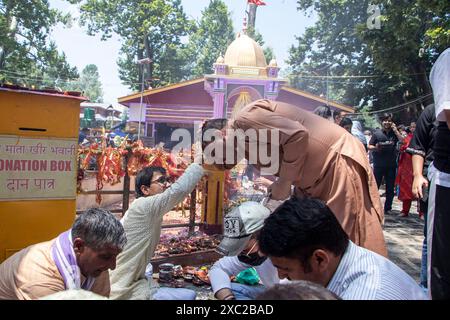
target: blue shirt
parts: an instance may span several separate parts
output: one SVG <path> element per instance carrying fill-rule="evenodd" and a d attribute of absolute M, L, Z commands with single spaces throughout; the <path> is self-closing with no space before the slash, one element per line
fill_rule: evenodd
<path fill-rule="evenodd" d="M 364 248 L 360 247 L 349 241 L 349 244 L 342 258 L 336 271 L 328 285 L 327 288 L 345 300 L 425 300 L 428 298 L 420 287 L 408 274 L 388 259 Z"/>

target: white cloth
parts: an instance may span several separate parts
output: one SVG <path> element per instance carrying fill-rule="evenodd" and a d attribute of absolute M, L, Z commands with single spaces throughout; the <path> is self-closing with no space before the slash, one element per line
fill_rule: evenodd
<path fill-rule="evenodd" d="M 450 174 L 445 172 L 440 171 L 431 163 L 428 170 L 428 177 L 430 182 L 433 177 L 434 177 L 436 185 L 439 185 L 448 188 L 450 188 Z M 435 199 L 433 198 L 429 197 L 431 198 L 429 199 Z"/>
<path fill-rule="evenodd" d="M 238 274 L 251 266 L 241 262 L 236 256 L 231 256 L 229 257 L 224 257 L 218 260 L 211 268 L 209 272 L 209 276 L 214 294 L 221 289 L 226 288 L 231 289 L 231 285 L 230 276 L 234 276 Z M 280 282 L 277 270 L 273 265 L 269 259 L 266 260 L 259 266 L 254 267 L 258 274 L 263 285 L 269 287 L 274 285 Z"/>
<path fill-rule="evenodd" d="M 435 106 L 436 120 L 445 122 L 446 118 L 444 114 L 444 110 L 450 110 L 450 48 L 447 48 L 438 58 L 432 68 L 430 75 L 430 81 L 433 91 Z"/>
<path fill-rule="evenodd" d="M 178 288 L 160 287 L 153 296 L 154 301 L 155 300 L 195 300 L 196 298 L 196 293 L 194 290 L 183 288 Z"/>
<path fill-rule="evenodd" d="M 93 292 L 81 289 L 68 289 L 70 290 L 61 291 L 41 298 L 38 300 L 108 300 L 108 298 L 94 293 Z"/>
<path fill-rule="evenodd" d="M 129 208 L 122 219 L 122 223 L 127 236 L 128 241 L 124 249 L 117 257 L 117 265 L 115 270 L 110 271 L 111 290 L 110 299 L 150 299 L 158 286 L 154 280 L 148 281 L 145 276 L 145 270 L 153 255 L 160 238 L 161 226 L 164 214 L 168 212 L 189 195 L 204 174 L 203 168 L 199 165 L 193 162 L 187 169 L 183 175 L 170 187 L 162 193 L 152 196 L 139 198 L 134 201 Z"/>
<path fill-rule="evenodd" d="M 431 288 L 431 265 L 432 247 L 432 243 L 434 227 L 435 206 L 436 190 L 436 178 L 441 172 L 435 168 L 432 161 L 428 169 L 427 177 L 429 181 L 428 199 L 432 199 L 432 201 L 428 201 L 427 214 L 427 228 L 426 226 L 427 234 L 427 280 L 428 296 L 431 300 L 431 290 L 428 289 Z"/>
<path fill-rule="evenodd" d="M 92 287 L 95 281 L 95 277 L 87 277 L 83 284 L 81 282 L 81 273 L 73 248 L 71 229 L 60 234 L 56 239 L 52 247 L 52 257 L 64 281 L 66 289 L 80 289 L 91 290 Z"/>
<path fill-rule="evenodd" d="M 384 257 L 367 249 L 357 246 L 349 240 L 349 244 L 342 258 L 336 271 L 328 285 L 327 288 L 345 300 L 426 300 L 427 298 L 421 287 L 404 271 L 392 262 Z"/>
<path fill-rule="evenodd" d="M 361 122 L 354 120 L 353 123 L 351 131 L 351 134 L 361 141 L 362 144 L 366 147 L 367 147 L 368 142 L 366 139 L 366 137 L 363 132 L 363 128 Z"/>

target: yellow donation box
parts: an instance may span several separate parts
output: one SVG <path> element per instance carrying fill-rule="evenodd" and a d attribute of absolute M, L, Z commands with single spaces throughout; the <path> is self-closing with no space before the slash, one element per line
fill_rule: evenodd
<path fill-rule="evenodd" d="M 71 226 L 75 218 L 76 206 L 76 190 L 77 156 L 80 104 L 85 98 L 70 95 L 54 94 L 29 90 L 14 90 L 0 87 L 0 262 L 23 248 L 36 243 L 50 240 Z"/>

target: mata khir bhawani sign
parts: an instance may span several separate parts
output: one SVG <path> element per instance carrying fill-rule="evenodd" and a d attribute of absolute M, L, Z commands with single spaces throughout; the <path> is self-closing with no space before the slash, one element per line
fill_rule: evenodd
<path fill-rule="evenodd" d="M 77 167 L 76 163 L 77 147 L 77 139 L 37 138 L 21 137 L 23 136 L 0 135 L 0 201 L 23 200 L 56 199 L 74 199 L 76 196 L 76 175 Z"/>

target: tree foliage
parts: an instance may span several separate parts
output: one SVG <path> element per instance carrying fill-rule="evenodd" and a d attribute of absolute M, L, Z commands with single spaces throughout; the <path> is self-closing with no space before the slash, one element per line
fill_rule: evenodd
<path fill-rule="evenodd" d="M 427 74 L 436 55 L 448 46 L 449 1 L 424 1 L 394 0 L 390 1 L 372 0 L 298 0 L 298 9 L 307 12 L 314 9 L 318 15 L 318 22 L 307 29 L 304 35 L 297 37 L 297 44 L 291 47 L 288 62 L 292 70 L 290 81 L 295 86 L 322 95 L 326 94 L 327 83 L 329 96 L 334 94 L 343 103 L 364 108 L 371 101 L 374 110 L 380 110 L 427 94 L 431 92 L 427 79 Z M 370 28 L 368 23 L 374 14 L 369 9 L 370 4 L 379 5 L 381 15 L 373 17 L 380 20 L 380 28 Z"/>
<path fill-rule="evenodd" d="M 424 48 L 427 48 L 431 51 L 435 50 L 435 53 L 441 52 L 450 46 L 450 3 L 446 0 L 418 0 L 417 4 L 420 9 L 430 13 L 433 17 L 432 21 L 427 21 L 425 28 Z"/>
<path fill-rule="evenodd" d="M 193 27 L 193 22 L 187 19 L 180 0 L 85 0 L 81 6 L 81 24 L 87 27 L 88 34 L 92 35 L 100 33 L 104 40 L 116 34 L 121 38 L 122 44 L 118 61 L 120 79 L 131 88 L 140 90 L 141 72 L 146 69 L 145 79 L 153 79 L 152 86 L 156 86 L 176 82 L 186 77 L 181 67 L 185 62 L 182 53 L 183 45 L 180 39 L 187 35 Z M 149 57 L 153 62 L 143 68 L 139 68 L 135 61 Z"/>
<path fill-rule="evenodd" d="M 54 26 L 59 23 L 69 24 L 71 20 L 69 15 L 64 15 L 60 11 L 50 8 L 47 0 L 24 1 L 14 0 L 0 0 L 0 80 L 28 86 L 38 86 L 65 87 L 68 79 L 78 78 L 77 68 L 69 66 L 64 53 L 59 52 L 54 42 L 48 40 L 48 36 Z"/>
<path fill-rule="evenodd" d="M 93 64 L 88 64 L 82 71 L 81 76 L 78 82 L 77 86 L 77 90 L 81 91 L 85 97 L 88 97 L 90 102 L 100 103 L 103 102 L 103 92 L 101 83 L 99 79 L 99 75 L 97 66 Z"/>
<path fill-rule="evenodd" d="M 188 62 L 190 62 L 187 66 L 188 70 L 192 73 L 192 77 L 200 77 L 204 75 L 213 73 L 213 65 L 218 57 L 225 54 L 227 47 L 234 39 L 234 34 L 231 16 L 225 3 L 221 0 L 211 0 L 208 7 L 202 12 L 202 16 L 196 27 L 196 31 L 190 37 L 186 52 Z"/>

